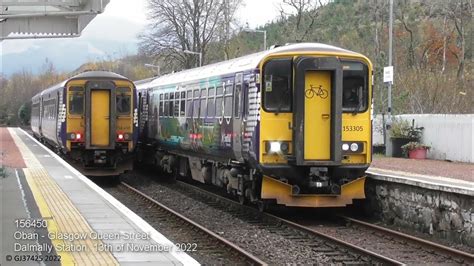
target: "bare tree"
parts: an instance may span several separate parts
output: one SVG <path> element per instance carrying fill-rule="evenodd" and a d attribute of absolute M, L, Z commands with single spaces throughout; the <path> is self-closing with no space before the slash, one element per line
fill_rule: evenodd
<path fill-rule="evenodd" d="M 296 41 L 304 41 L 315 25 L 314 26 L 315 21 L 319 14 L 319 7 L 323 6 L 321 0 L 283 0 L 280 6 L 279 11 L 282 19 L 286 19 L 289 17 L 294 16 L 295 18 L 294 26 L 289 29 L 287 33 L 291 33 L 292 38 Z"/>
<path fill-rule="evenodd" d="M 140 49 L 144 54 L 154 58 L 154 60 L 161 60 L 173 68 L 189 68 L 195 65 L 197 61 L 197 56 L 192 54 L 182 53 L 186 50 L 194 52 L 202 53 L 202 61 L 206 62 L 206 55 L 210 43 L 218 40 L 218 36 L 217 32 L 220 27 L 231 21 L 229 18 L 233 14 L 234 10 L 229 9 L 237 7 L 241 0 L 149 0 L 149 18 L 151 21 L 150 30 L 140 36 Z"/>

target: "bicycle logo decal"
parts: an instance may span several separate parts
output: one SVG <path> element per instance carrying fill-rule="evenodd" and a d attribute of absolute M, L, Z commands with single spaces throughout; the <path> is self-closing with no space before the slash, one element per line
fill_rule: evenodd
<path fill-rule="evenodd" d="M 329 95 L 327 90 L 322 87 L 322 85 L 319 85 L 319 87 L 315 86 L 310 84 L 310 88 L 306 89 L 305 92 L 305 97 L 309 99 L 311 99 L 315 96 L 318 96 L 323 99 L 326 99 L 328 96 Z"/>

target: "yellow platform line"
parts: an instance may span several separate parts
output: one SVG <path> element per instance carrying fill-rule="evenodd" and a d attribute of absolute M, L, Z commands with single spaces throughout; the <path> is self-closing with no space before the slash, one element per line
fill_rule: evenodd
<path fill-rule="evenodd" d="M 61 235 L 75 233 L 82 233 L 88 237 L 84 240 L 80 240 L 76 239 L 71 241 L 56 239 L 50 239 L 56 250 L 57 254 L 61 256 L 61 265 L 119 265 L 114 256 L 109 251 L 98 251 L 95 247 L 104 243 L 100 240 L 94 240 L 89 237 L 94 231 L 67 196 L 21 139 L 17 135 L 15 130 L 9 128 L 10 133 L 21 153 L 26 163 L 27 168 L 23 169 L 28 184 L 32 192 L 42 217 L 48 220 L 48 233 L 55 235 Z M 84 251 L 77 252 L 71 251 L 61 251 L 65 247 L 85 247 Z"/>

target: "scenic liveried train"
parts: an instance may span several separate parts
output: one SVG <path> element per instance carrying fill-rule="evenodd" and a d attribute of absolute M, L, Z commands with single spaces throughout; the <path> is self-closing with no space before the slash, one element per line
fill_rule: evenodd
<path fill-rule="evenodd" d="M 237 196 L 242 203 L 248 201 L 256 203 L 263 208 L 270 202 L 289 206 L 312 207 L 328 207 L 345 206 L 365 197 L 364 188 L 365 179 L 364 174 L 371 161 L 371 129 L 372 66 L 368 58 L 357 53 L 328 45 L 313 43 L 302 43 L 278 47 L 262 52 L 202 67 L 162 76 L 152 80 L 137 83 L 139 103 L 139 142 L 137 146 L 137 160 L 152 163 L 177 176 L 186 176 L 200 182 L 218 186 Z"/>
<path fill-rule="evenodd" d="M 66 80 L 41 92 L 32 98 L 31 123 L 31 128 L 35 137 L 48 144 L 59 152 L 64 154 L 84 173 L 90 175 L 116 175 L 126 170 L 132 170 L 133 155 L 138 135 L 138 121 L 136 89 L 133 83 L 128 79 L 115 73 L 102 71 L 87 71 Z"/>

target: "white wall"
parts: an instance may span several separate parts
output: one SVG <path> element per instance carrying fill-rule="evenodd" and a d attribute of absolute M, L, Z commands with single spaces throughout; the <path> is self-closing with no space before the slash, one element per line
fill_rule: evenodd
<path fill-rule="evenodd" d="M 408 114 L 395 116 L 397 118 L 406 120 L 410 122 L 415 118 L 415 127 L 424 127 L 421 143 L 432 146 L 428 154 L 428 158 L 443 160 L 448 160 L 474 163 L 474 134 L 473 130 L 474 118 L 474 114 L 459 115 L 437 114 Z M 374 120 L 373 144 L 383 144 L 382 121 L 382 116 L 377 116 Z"/>

